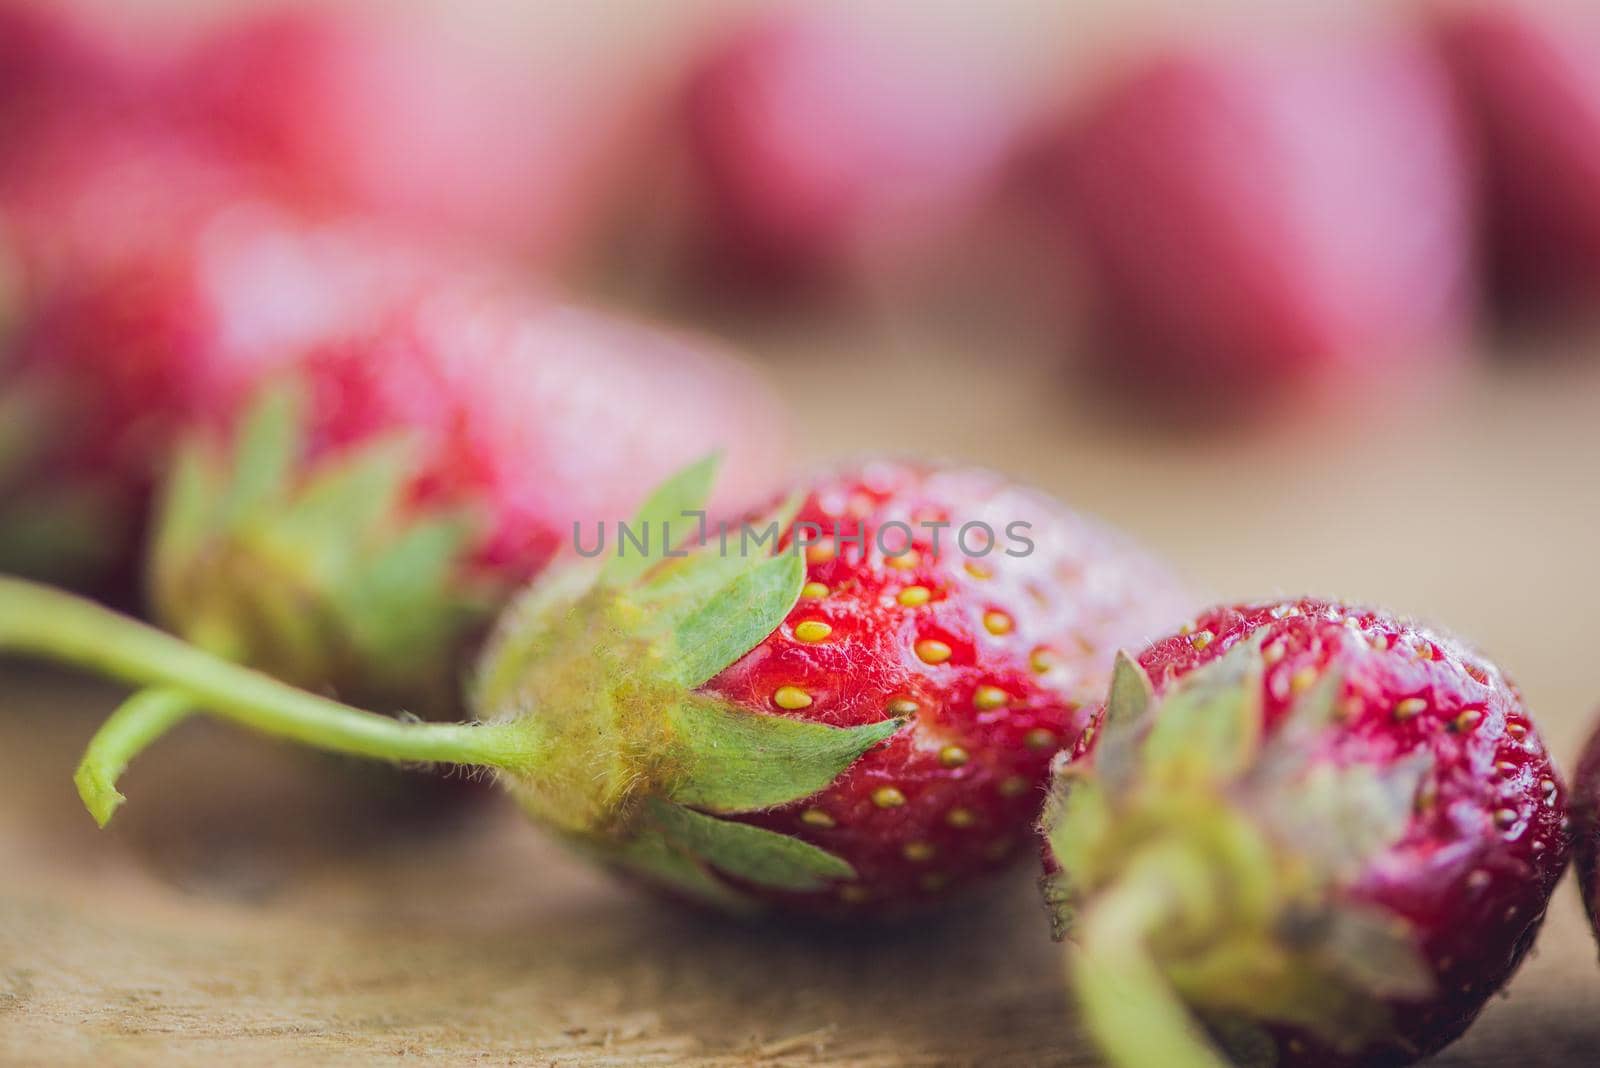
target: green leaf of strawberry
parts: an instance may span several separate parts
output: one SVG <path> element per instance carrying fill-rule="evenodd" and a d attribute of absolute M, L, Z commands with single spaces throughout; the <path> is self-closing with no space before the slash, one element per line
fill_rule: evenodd
<path fill-rule="evenodd" d="M 667 796 L 683 805 L 720 813 L 754 812 L 813 795 L 829 785 L 865 752 L 892 736 L 902 725 L 898 719 L 852 728 L 838 728 L 772 715 L 758 715 L 732 708 L 723 702 L 696 696 L 667 711 L 683 751 L 684 763 Z"/>
<path fill-rule="evenodd" d="M 435 708 L 453 706 L 454 663 L 464 641 L 481 625 L 495 598 L 461 567 L 483 526 L 469 509 L 415 508 L 407 498 L 415 465 L 413 443 L 397 433 L 319 458 L 309 455 L 305 398 L 292 380 L 264 387 L 246 414 L 232 448 L 219 456 L 212 440 L 197 434 L 181 445 L 164 498 L 151 564 L 152 588 L 157 616 L 171 628 L 215 652 L 259 666 L 297 684 Z"/>
<path fill-rule="evenodd" d="M 689 856 L 696 857 L 723 872 L 759 886 L 798 892 L 820 889 L 830 881 L 855 879 L 856 872 L 847 862 L 801 840 L 746 824 L 719 819 L 656 799 L 648 804 L 647 819 L 670 843 Z"/>

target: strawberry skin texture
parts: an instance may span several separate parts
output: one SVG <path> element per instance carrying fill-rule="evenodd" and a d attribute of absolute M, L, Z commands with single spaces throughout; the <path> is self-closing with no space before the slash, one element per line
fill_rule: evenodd
<path fill-rule="evenodd" d="M 1534 940 L 1571 848 L 1564 788 L 1515 687 L 1492 665 L 1457 640 L 1378 612 L 1317 599 L 1219 607 L 1198 616 L 1184 632 L 1156 642 L 1138 658 L 1160 693 L 1174 680 L 1217 657 L 1248 636 L 1259 635 L 1271 666 L 1264 680 L 1264 729 L 1269 735 L 1281 721 L 1293 697 L 1330 666 L 1345 672 L 1345 710 L 1340 724 L 1321 738 L 1318 759 L 1342 765 L 1392 763 L 1420 750 L 1431 754 L 1434 764 L 1403 838 L 1344 890 L 1355 901 L 1379 906 L 1410 921 L 1437 979 L 1438 996 L 1429 1002 L 1394 1004 L 1395 1041 L 1352 1057 L 1339 1055 L 1298 1034 L 1280 1034 L 1284 1064 L 1407 1064 L 1442 1048 L 1468 1028 L 1488 997 L 1506 983 Z"/>
<path fill-rule="evenodd" d="M 1584 301 L 1600 291 L 1600 73 L 1600 20 L 1574 4 L 1566 11 L 1549 4 L 1467 2 L 1440 5 L 1434 22 L 1438 43 L 1455 76 L 1463 105 L 1477 140 L 1483 169 L 1492 271 L 1500 295 L 1516 311 Z"/>
<path fill-rule="evenodd" d="M 1182 47 L 1156 53 L 1123 70 L 1070 121 L 1056 161 L 1066 237 L 1082 258 L 1103 369 L 1157 394 L 1175 387 L 1249 396 L 1282 384 L 1354 369 L 1386 359 L 1412 359 L 1461 337 L 1469 323 L 1474 254 L 1468 165 L 1444 73 L 1427 48 L 1410 40 L 1312 43 L 1273 52 Z"/>
<path fill-rule="evenodd" d="M 754 713 L 796 716 L 834 726 L 854 726 L 905 715 L 910 721 L 887 743 L 867 753 L 826 790 L 804 801 L 741 819 L 809 842 L 850 862 L 859 878 L 813 895 L 749 889 L 788 909 L 843 916 L 901 912 L 937 903 L 1025 854 L 1053 754 L 1077 741 L 1105 684 L 1114 649 L 1170 626 L 1189 603 L 1164 565 L 1116 533 L 989 472 L 874 461 L 812 482 L 797 520 L 823 528 L 824 540 L 808 548 L 807 591 L 779 630 L 711 681 L 705 690 Z M 894 567 L 872 542 L 875 532 L 894 521 L 913 525 L 915 557 L 906 554 Z M 953 542 L 955 530 L 972 521 L 988 522 L 1000 539 L 994 551 L 982 558 L 965 555 Z M 1036 550 L 1024 557 L 1006 557 L 1006 525 L 1029 521 Z M 942 532 L 937 558 L 923 519 L 955 524 Z M 948 659 L 918 655 L 928 639 L 948 646 Z M 872 547 L 865 555 L 846 538 L 864 530 Z M 888 527 L 882 537 L 893 552 L 904 531 Z M 836 552 L 829 552 L 835 522 L 843 534 Z"/>
<path fill-rule="evenodd" d="M 846 268 L 869 244 L 901 242 L 946 226 L 975 206 L 999 166 L 1013 126 L 999 85 L 968 69 L 958 92 L 934 59 L 919 55 L 905 41 L 876 39 L 856 20 L 832 20 L 811 11 L 769 16 L 733 28 L 709 46 L 690 74 L 683 101 L 684 131 L 704 210 L 711 254 L 733 279 L 811 282 Z"/>
<path fill-rule="evenodd" d="M 623 518 L 665 473 L 717 448 L 727 450 L 726 476 L 712 505 L 725 512 L 765 498 L 779 478 L 788 444 L 787 421 L 777 401 L 747 368 L 706 340 L 680 335 L 573 307 L 519 296 L 487 281 L 424 286 L 392 306 L 370 329 L 311 346 L 297 366 L 313 391 L 314 457 L 346 450 L 400 429 L 422 436 L 424 460 L 415 473 L 412 494 L 418 505 L 474 503 L 487 508 L 491 527 L 477 560 L 502 580 L 523 582 L 572 541 L 575 523 L 584 523 L 586 544 L 592 540 L 592 523 Z"/>

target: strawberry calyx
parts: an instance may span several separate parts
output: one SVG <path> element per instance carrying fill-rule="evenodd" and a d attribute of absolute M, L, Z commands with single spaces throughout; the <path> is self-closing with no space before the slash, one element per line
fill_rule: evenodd
<path fill-rule="evenodd" d="M 471 723 L 430 723 L 375 714 L 314 694 L 82 598 L 21 579 L 0 576 L 0 648 L 76 665 L 143 688 L 108 720 L 90 743 L 76 778 L 85 805 L 103 826 L 123 800 L 116 779 L 138 753 L 191 716 L 203 712 L 273 736 L 338 753 L 410 763 L 445 763 L 486 769 L 508 788 L 532 817 L 608 863 L 646 873 L 688 895 L 738 909 L 750 903 L 724 877 L 755 886 L 805 892 L 856 876 L 848 862 L 797 838 L 724 818 L 800 801 L 828 787 L 860 757 L 900 729 L 899 718 L 846 728 L 744 710 L 698 689 L 774 631 L 799 599 L 806 569 L 796 549 L 751 556 L 680 550 L 665 532 L 671 519 L 701 514 L 716 465 L 714 457 L 685 470 L 658 489 L 634 521 L 634 529 L 660 529 L 655 551 L 554 569 L 510 608 L 484 654 L 470 701 L 481 717 Z M 792 502 L 770 520 L 786 527 L 796 510 Z"/>
<path fill-rule="evenodd" d="M 1336 721 L 1344 680 L 1332 668 L 1303 692 L 1274 736 L 1263 737 L 1262 680 L 1266 664 L 1258 641 L 1244 641 L 1216 661 L 1176 681 L 1159 697 L 1142 667 L 1121 654 L 1093 755 L 1060 766 L 1042 824 L 1056 866 L 1043 887 L 1059 934 L 1077 943 L 1071 968 L 1085 1024 L 1113 1062 L 1122 1065 L 1272 1063 L 1275 1047 L 1267 1029 L 1282 1026 L 1307 1032 L 1336 1048 L 1355 1049 L 1390 1029 L 1390 999 L 1420 999 L 1432 993 L 1434 978 L 1409 924 L 1389 912 L 1342 897 L 1339 889 L 1404 834 L 1432 761 L 1421 755 L 1380 767 L 1315 760 L 1315 738 Z"/>
<path fill-rule="evenodd" d="M 537 583 L 504 615 L 480 662 L 471 704 L 488 718 L 536 714 L 558 755 L 535 776 L 507 782 L 528 814 L 608 863 L 644 873 L 691 896 L 738 908 L 745 901 L 719 874 L 766 888 L 808 892 L 856 875 L 848 863 L 800 839 L 724 818 L 795 802 L 825 789 L 860 757 L 900 729 L 898 718 L 846 729 L 743 709 L 698 689 L 776 630 L 799 600 L 805 579 L 805 562 L 797 548 L 752 555 L 687 548 L 670 533 L 703 513 L 716 466 L 714 457 L 688 468 L 660 487 L 628 525 L 656 539 L 642 551 L 612 556 L 603 564 L 559 568 Z M 790 502 L 762 522 L 782 530 L 792 523 L 798 502 Z"/>
<path fill-rule="evenodd" d="M 206 432 L 196 432 L 179 445 L 163 495 L 150 560 L 150 592 L 158 622 L 208 650 L 267 671 L 298 686 L 350 694 L 363 701 L 400 699 L 433 711 L 455 707 L 456 671 L 465 643 L 485 626 L 491 611 L 505 593 L 463 566 L 486 525 L 468 508 L 420 507 L 408 498 L 417 442 L 398 432 L 320 458 L 311 454 L 305 392 L 287 378 L 262 387 L 245 413 L 231 447 L 223 448 Z"/>

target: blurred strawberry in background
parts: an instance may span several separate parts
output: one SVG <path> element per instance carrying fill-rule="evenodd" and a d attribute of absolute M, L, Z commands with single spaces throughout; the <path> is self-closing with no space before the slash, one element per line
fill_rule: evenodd
<path fill-rule="evenodd" d="M 115 31 L 67 2 L 46 3 L 42 0 L 0 0 L 0 145 L 0 175 L 20 154 L 20 148 L 35 131 L 72 119 L 109 115 L 129 108 L 137 98 L 142 79 L 137 49 Z"/>
<path fill-rule="evenodd" d="M 1443 72 L 1425 46 L 1408 38 L 1287 39 L 1270 48 L 1193 45 L 1141 53 L 1074 110 L 1045 165 L 1068 237 L 1081 257 L 1100 366 L 1150 393 L 1208 394 L 1237 402 L 1298 380 L 1420 362 L 1459 339 L 1471 322 L 1473 249 L 1470 175 Z"/>
<path fill-rule="evenodd" d="M 198 414 L 218 410 L 224 397 L 277 363 L 289 360 L 304 341 L 365 313 L 364 273 L 405 273 L 392 259 L 355 266 L 333 254 L 340 242 L 248 198 L 236 174 L 182 140 L 142 129 L 128 138 L 36 141 L 24 175 L 5 205 L 18 272 L 18 307 L 0 363 L 8 438 L 0 452 L 0 568 L 85 586 L 124 599 L 132 592 L 146 501 L 175 433 Z"/>
<path fill-rule="evenodd" d="M 561 256 L 593 213 L 610 154 L 616 151 L 623 121 L 623 80 L 611 72 L 494 49 L 440 23 L 395 11 L 307 3 L 274 6 L 223 21 L 198 37 L 172 73 L 173 107 L 215 139 L 222 152 L 258 169 L 263 180 L 281 194 L 314 208 L 377 214 L 435 237 L 509 246 L 541 263 Z"/>
<path fill-rule="evenodd" d="M 817 283 L 886 258 L 905 257 L 958 226 L 986 197 L 1015 129 L 1018 109 L 1003 79 L 977 56 L 941 57 L 931 34 L 895 34 L 859 16 L 819 10 L 773 12 L 722 31 L 691 64 L 682 103 L 694 213 L 715 278 L 759 287 Z"/>
<path fill-rule="evenodd" d="M 1497 292 L 1511 310 L 1522 313 L 1592 302 L 1600 292 L 1600 12 L 1591 5 L 1468 0 L 1437 5 L 1435 23 L 1439 41 L 1453 71 L 1476 139 L 1484 186 L 1492 273 Z"/>

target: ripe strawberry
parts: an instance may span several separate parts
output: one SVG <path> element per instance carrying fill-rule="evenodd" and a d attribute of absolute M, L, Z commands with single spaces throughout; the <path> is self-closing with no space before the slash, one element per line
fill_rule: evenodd
<path fill-rule="evenodd" d="M 1129 68 L 1088 102 L 1064 135 L 1058 166 L 1068 239 L 1080 248 L 1104 369 L 1158 393 L 1192 397 L 1196 388 L 1232 400 L 1298 380 L 1402 360 L 1414 362 L 1458 339 L 1469 323 L 1473 257 L 1469 174 L 1443 73 L 1429 51 L 1410 40 L 1309 42 L 1269 51 L 1188 46 L 1150 55 Z"/>
<path fill-rule="evenodd" d="M 711 449 L 726 449 L 730 475 L 716 504 L 726 510 L 770 493 L 787 448 L 786 419 L 759 379 L 711 343 L 565 305 L 525 298 L 486 282 L 434 278 L 382 307 L 370 322 L 308 340 L 285 377 L 224 407 L 228 415 L 188 442 L 165 502 L 150 576 L 157 617 L 180 633 L 294 682 L 372 700 L 438 707 L 454 697 L 462 648 L 496 608 L 570 544 L 576 523 L 620 516 L 667 470 Z"/>
<path fill-rule="evenodd" d="M 1116 535 L 990 473 L 877 462 L 815 480 L 777 513 L 699 541 L 713 465 L 701 462 L 661 486 L 616 541 L 597 548 L 593 528 L 579 542 L 581 558 L 546 573 L 509 609 L 481 660 L 471 699 L 479 725 L 405 723 L 354 711 L 239 668 L 64 594 L 0 578 L 0 646 L 86 664 L 151 689 L 124 708 L 93 742 L 78 779 L 87 804 L 103 823 L 119 801 L 114 778 L 138 750 L 195 708 L 326 749 L 384 758 L 449 762 L 494 768 L 532 817 L 601 861 L 681 895 L 736 908 L 766 905 L 823 913 L 874 914 L 931 904 L 1017 855 L 1055 749 L 1074 744 L 1087 723 L 1085 697 L 1104 680 L 1104 652 L 1177 607 L 1166 570 Z"/>
<path fill-rule="evenodd" d="M 479 617 L 549 560 L 577 520 L 617 516 L 665 472 L 719 445 L 730 455 L 726 505 L 742 505 L 771 491 L 787 440 L 778 404 L 747 370 L 706 343 L 514 293 L 482 267 L 422 255 L 361 224 L 315 225 L 236 194 L 245 184 L 179 139 L 153 141 L 142 130 L 128 147 L 62 150 L 72 167 L 43 166 L 31 192 L 10 204 L 29 264 L 27 308 L 0 364 L 7 427 L 26 431 L 0 443 L 0 568 L 106 589 L 105 578 L 133 573 L 152 485 L 180 434 L 205 430 L 173 491 L 149 576 L 158 614 L 185 634 L 302 683 L 367 694 L 393 671 L 397 686 L 453 693 L 452 650 Z M 239 433 L 264 392 L 296 395 L 252 425 L 285 466 L 267 470 L 246 448 L 232 470 L 215 439 Z M 330 488 L 341 490 L 344 511 L 327 508 Z"/>
<path fill-rule="evenodd" d="M 957 82 L 932 54 L 921 54 L 904 39 L 872 36 L 859 19 L 830 20 L 815 12 L 789 12 L 747 22 L 720 36 L 694 64 L 685 93 L 683 122 L 710 249 L 730 277 L 747 281 L 811 281 L 847 268 L 870 246 L 905 243 L 951 227 L 979 201 L 1002 159 L 1013 125 L 999 80 L 968 67 Z"/>
<path fill-rule="evenodd" d="M 1571 808 L 1576 830 L 1575 862 L 1585 909 L 1596 932 L 1600 935 L 1600 731 L 1596 731 L 1586 743 L 1573 776 Z"/>
<path fill-rule="evenodd" d="M 1441 48 L 1453 71 L 1479 147 L 1485 179 L 1491 262 L 1500 294 L 1517 308 L 1564 302 L 1580 305 L 1600 291 L 1600 74 L 1600 21 L 1590 5 L 1531 4 L 1509 0 L 1488 4 L 1473 0 L 1438 5 L 1436 28 Z"/>
<path fill-rule="evenodd" d="M 1083 705 L 1104 685 L 1107 653 L 1122 641 L 1151 634 L 1183 612 L 1184 602 L 1166 568 L 1110 531 L 990 472 L 872 462 L 812 481 L 797 517 L 797 530 L 813 524 L 830 536 L 807 549 L 806 586 L 781 627 L 705 684 L 702 691 L 748 713 L 789 713 L 831 726 L 866 727 L 896 716 L 910 722 L 817 795 L 741 818 L 767 830 L 811 843 L 845 860 L 859 876 L 849 883 L 782 897 L 792 907 L 829 912 L 894 907 L 940 897 L 1013 860 L 1023 848 L 1053 752 L 1074 742 L 1086 724 Z M 987 523 L 1000 542 L 992 552 L 970 557 L 953 541 L 964 524 Z M 1012 523 L 1026 523 L 1032 552 L 1007 535 Z M 980 553 L 986 547 L 982 528 L 973 527 L 967 545 Z M 867 553 L 846 540 L 853 533 L 869 539 Z M 928 522 L 949 523 L 935 544 Z"/>
<path fill-rule="evenodd" d="M 256 168 L 270 188 L 302 207 L 371 213 L 442 238 L 472 237 L 546 259 L 564 250 L 578 225 L 591 213 L 590 202 L 622 120 L 622 109 L 597 79 L 584 77 L 560 51 L 532 64 L 501 57 L 442 26 L 410 21 L 389 10 L 381 16 L 317 4 L 287 3 L 226 20 L 196 41 L 172 74 L 171 107 L 214 136 L 223 153 Z"/>
<path fill-rule="evenodd" d="M 105 589 L 107 576 L 131 576 L 144 501 L 177 423 L 211 406 L 226 383 L 280 357 L 279 348 L 306 318 L 281 313 L 285 333 L 249 338 L 228 321 L 256 308 L 299 309 L 328 305 L 323 287 L 300 285 L 304 273 L 237 269 L 249 261 L 239 251 L 282 220 L 257 226 L 246 209 L 222 210 L 239 190 L 231 176 L 184 142 L 141 127 L 127 135 L 86 136 L 65 127 L 34 138 L 27 158 L 14 164 L 0 208 L 0 229 L 7 233 L 15 278 L 15 302 L 6 337 L 0 338 L 0 399 L 9 433 L 0 445 L 0 568 Z"/>
<path fill-rule="evenodd" d="M 1538 930 L 1571 846 L 1562 785 L 1514 686 L 1492 665 L 1452 638 L 1381 613 L 1318 599 L 1219 607 L 1118 666 L 1091 757 L 1063 764 L 1045 823 L 1057 870 L 1045 883 L 1059 920 L 1080 944 L 1073 968 L 1087 1022 L 1114 1062 L 1126 1065 L 1227 1063 L 1200 1034 L 1200 1026 L 1244 1064 L 1404 1064 L 1431 1054 L 1461 1034 L 1517 966 Z"/>
<path fill-rule="evenodd" d="M 0 141 L 7 149 L 0 157 L 0 171 L 21 155 L 33 130 L 72 118 L 80 120 L 96 112 L 107 112 L 128 101 L 138 80 L 135 59 L 126 41 L 63 0 L 0 0 Z"/>

